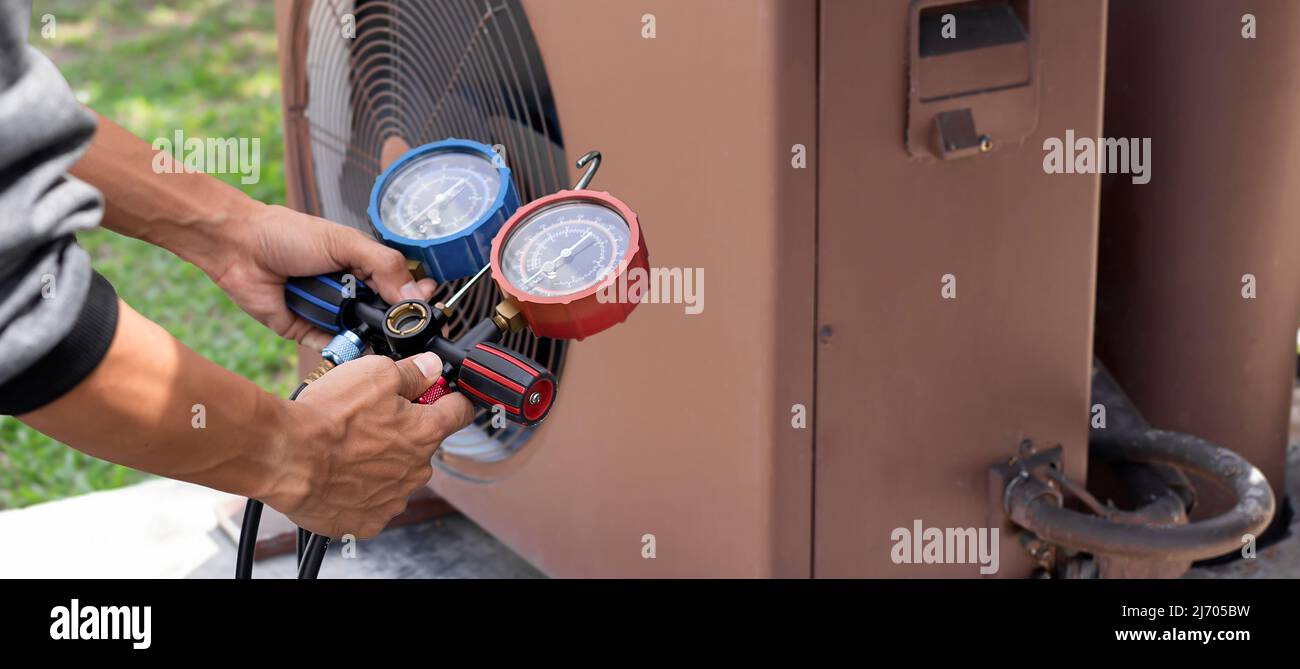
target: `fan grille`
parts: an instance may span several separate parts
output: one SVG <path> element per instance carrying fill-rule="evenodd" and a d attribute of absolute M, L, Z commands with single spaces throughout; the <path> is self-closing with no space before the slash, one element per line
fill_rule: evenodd
<path fill-rule="evenodd" d="M 434 2 L 382 0 L 316 0 L 296 5 L 289 21 L 285 93 L 287 150 L 297 169 L 288 171 L 302 207 L 309 212 L 374 235 L 365 210 L 386 149 L 395 141 L 411 147 L 451 137 L 470 139 L 498 147 L 510 167 L 523 203 L 567 187 L 563 143 L 548 81 L 534 37 L 518 0 L 441 0 Z M 445 441 L 443 451 L 482 463 L 510 459 L 532 431 L 512 424 L 495 429 L 487 412 L 480 412 L 474 428 Z M 444 333 L 452 339 L 489 314 L 501 298 L 493 281 L 481 282 L 464 298 Z M 565 342 L 521 333 L 507 335 L 504 344 L 539 361 L 559 376 L 563 366 Z M 447 299 L 464 281 L 443 283 L 434 299 Z"/>

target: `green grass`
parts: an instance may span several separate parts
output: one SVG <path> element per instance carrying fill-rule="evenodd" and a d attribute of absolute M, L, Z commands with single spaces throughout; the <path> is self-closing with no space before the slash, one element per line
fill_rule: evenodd
<path fill-rule="evenodd" d="M 257 137 L 262 145 L 260 182 L 242 186 L 237 175 L 217 175 L 264 202 L 284 203 L 283 144 L 272 3 L 253 0 L 107 1 L 34 1 L 30 42 L 53 59 L 82 101 L 148 141 L 181 129 L 187 137 Z M 101 229 L 78 235 L 97 269 L 112 282 L 123 299 L 204 356 L 280 395 L 291 389 L 295 367 L 294 348 L 242 312 L 196 268 L 161 249 Z M 139 482 L 146 475 L 81 454 L 36 432 L 9 417 L 0 417 L 0 508 L 11 508 Z M 40 34 L 45 13 L 55 16 L 55 36 L 47 40 Z"/>

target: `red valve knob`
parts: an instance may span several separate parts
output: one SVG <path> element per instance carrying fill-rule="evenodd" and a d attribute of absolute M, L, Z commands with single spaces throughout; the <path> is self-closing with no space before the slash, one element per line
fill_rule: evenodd
<path fill-rule="evenodd" d="M 491 343 L 480 343 L 471 350 L 460 366 L 456 388 L 477 404 L 491 410 L 499 406 L 508 420 L 527 426 L 536 425 L 546 417 L 556 397 L 557 385 L 554 376 L 541 365 L 527 357 Z"/>
<path fill-rule="evenodd" d="M 476 404 L 493 412 L 499 406 L 508 420 L 527 426 L 537 425 L 546 417 L 555 399 L 557 386 L 554 376 L 540 364 L 527 357 L 494 344 L 480 343 L 471 350 L 460 366 L 456 389 Z M 444 396 L 454 391 L 445 377 L 441 378 L 415 401 L 420 404 L 432 404 Z"/>
<path fill-rule="evenodd" d="M 450 385 L 445 377 L 440 377 L 438 381 L 427 389 L 415 402 L 421 404 L 428 405 L 432 404 L 442 397 L 452 392 Z"/>

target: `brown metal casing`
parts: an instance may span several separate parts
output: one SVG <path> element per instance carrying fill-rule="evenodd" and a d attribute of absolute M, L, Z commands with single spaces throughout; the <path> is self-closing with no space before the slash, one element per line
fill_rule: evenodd
<path fill-rule="evenodd" d="M 1105 2 L 1034 2 L 1038 74 L 1055 85 L 1042 89 L 1035 131 L 1020 145 L 1002 146 L 992 153 L 948 161 L 911 158 L 903 141 L 908 70 L 898 57 L 909 57 L 907 4 L 830 1 L 822 3 L 820 163 L 818 247 L 818 323 L 832 335 L 817 349 L 816 476 L 814 572 L 823 577 L 980 576 L 976 565 L 896 565 L 889 560 L 892 527 L 910 528 L 917 518 L 930 528 L 998 526 L 1002 512 L 988 501 L 987 467 L 1014 455 L 1022 437 L 1064 446 L 1066 472 L 1082 480 L 1085 465 L 1098 181 L 1095 175 L 1045 174 L 1042 141 L 1070 130 L 1096 138 L 1101 126 Z M 1000 577 L 1027 577 L 1033 564 L 1008 527 L 1002 527 Z M 957 299 L 941 298 L 941 276 L 955 276 Z M 1028 104 L 1011 95 L 996 104 Z"/>
<path fill-rule="evenodd" d="M 525 468 L 501 483 L 481 487 L 438 475 L 432 484 L 439 493 L 550 575 L 566 577 L 741 576 L 808 576 L 811 511 L 811 429 L 791 429 L 791 405 L 812 403 L 813 234 L 815 169 L 791 170 L 791 145 L 816 143 L 816 4 L 811 2 L 656 0 L 631 5 L 593 0 L 523 2 L 547 69 L 571 157 L 598 148 L 605 159 L 592 187 L 614 193 L 638 212 L 656 267 L 704 268 L 706 301 L 701 315 L 685 315 L 682 304 L 643 304 L 622 324 L 570 347 L 555 409 L 534 437 L 538 451 Z M 642 38 L 643 14 L 654 15 L 657 37 Z M 656 558 L 643 558 L 642 536 L 654 534 Z"/>
<path fill-rule="evenodd" d="M 1300 108 L 1300 45 L 1292 31 L 1300 22 L 1300 4 L 1282 0 L 1245 1 L 1202 0 L 1171 2 L 1132 1 L 1112 4 L 1105 124 L 1107 136 L 1152 138 L 1151 183 L 1134 185 L 1126 178 L 1108 178 L 1103 189 L 1097 332 L 1098 354 L 1149 421 L 1155 426 L 1197 435 L 1237 452 L 1263 471 L 1279 500 L 1284 493 L 1285 458 L 1294 367 L 1294 339 L 1300 307 L 1300 132 L 1295 111 Z M 1242 17 L 1249 13 L 1256 18 L 1257 38 L 1242 39 Z M 1243 299 L 1243 275 L 1255 275 L 1256 298 Z M 1212 498 L 1200 511 L 1214 514 L 1231 502 Z"/>

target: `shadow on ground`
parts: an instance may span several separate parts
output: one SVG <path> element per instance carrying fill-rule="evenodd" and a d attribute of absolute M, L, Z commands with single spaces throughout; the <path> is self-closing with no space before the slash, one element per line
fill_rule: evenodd
<path fill-rule="evenodd" d="M 355 557 L 343 558 L 341 544 L 333 544 L 321 569 L 320 578 L 543 578 L 542 574 L 464 516 L 453 515 L 386 531 L 374 539 L 355 543 Z M 223 548 L 185 576 L 189 578 L 231 578 L 234 571 L 236 549 L 221 531 L 214 528 L 209 533 L 213 541 Z M 254 568 L 254 578 L 294 578 L 296 572 L 294 555 L 286 554 L 258 561 Z"/>

